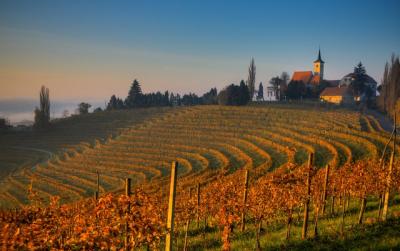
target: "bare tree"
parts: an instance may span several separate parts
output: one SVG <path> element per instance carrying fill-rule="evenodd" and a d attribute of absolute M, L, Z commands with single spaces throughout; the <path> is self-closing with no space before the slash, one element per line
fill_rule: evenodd
<path fill-rule="evenodd" d="M 256 71 L 256 67 L 254 62 L 254 58 L 252 58 L 250 64 L 248 71 L 248 78 L 247 83 L 250 95 L 250 100 L 252 100 L 254 96 L 255 88 L 255 83 Z"/>
<path fill-rule="evenodd" d="M 383 78 L 382 84 L 380 87 L 380 95 L 378 99 L 378 105 L 381 110 L 385 112 L 390 116 L 393 117 L 396 109 L 396 103 L 400 96 L 400 62 L 399 57 L 393 54 L 390 63 L 386 63 Z"/>
<path fill-rule="evenodd" d="M 268 82 L 272 85 L 275 96 L 278 99 L 276 100 L 280 100 L 280 91 L 282 83 L 282 78 L 281 80 L 279 76 L 275 76 L 277 77 L 270 78 L 272 79 Z"/>

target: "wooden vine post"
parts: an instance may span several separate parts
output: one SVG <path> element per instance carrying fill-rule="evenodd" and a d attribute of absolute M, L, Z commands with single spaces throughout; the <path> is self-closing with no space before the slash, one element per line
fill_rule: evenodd
<path fill-rule="evenodd" d="M 175 203 L 176 189 L 177 169 L 178 163 L 175 161 L 172 162 L 171 172 L 170 191 L 168 208 L 167 223 L 167 228 L 166 243 L 165 250 L 167 251 L 171 251 L 172 249 L 173 236 L 174 228 L 174 213 Z"/>
<path fill-rule="evenodd" d="M 127 221 L 125 224 L 125 248 L 126 250 L 130 250 L 129 241 L 129 225 Z M 125 194 L 126 196 L 130 196 L 131 194 L 131 178 L 126 178 L 125 181 Z M 128 205 L 127 212 L 126 211 L 127 215 L 130 211 L 130 202 Z"/>
<path fill-rule="evenodd" d="M 199 184 L 198 182 L 196 191 L 197 195 L 197 199 L 196 212 L 197 228 L 199 228 L 200 220 L 200 182 Z"/>
<path fill-rule="evenodd" d="M 95 192 L 95 200 L 97 201 L 99 197 L 99 192 L 100 182 L 100 178 L 98 170 L 96 171 L 97 177 L 97 190 Z"/>
<path fill-rule="evenodd" d="M 359 213 L 358 220 L 358 224 L 362 224 L 363 220 L 363 216 L 366 208 L 367 203 L 366 194 L 363 194 L 363 196 L 361 200 L 360 212 Z"/>
<path fill-rule="evenodd" d="M 188 233 L 190 221 L 190 219 L 189 217 L 186 221 L 185 226 L 185 230 L 184 245 L 183 250 L 186 251 L 187 251 L 188 237 Z M 191 200 L 192 194 L 192 187 L 189 187 L 189 201 Z"/>
<path fill-rule="evenodd" d="M 324 186 L 323 190 L 324 189 L 322 201 L 322 215 L 326 214 L 325 213 L 326 204 L 327 196 L 327 191 L 328 187 L 329 177 L 330 166 L 328 165 L 326 166 L 325 175 Z"/>
<path fill-rule="evenodd" d="M 131 178 L 126 178 L 125 183 L 125 194 L 126 196 L 130 196 L 131 194 Z"/>
<path fill-rule="evenodd" d="M 243 232 L 245 229 L 245 208 L 247 199 L 248 189 L 248 171 L 246 168 L 245 173 L 244 183 L 243 200 L 243 209 L 241 217 L 241 231 Z"/>
<path fill-rule="evenodd" d="M 393 168 L 394 156 L 394 152 L 392 152 L 389 166 L 388 175 L 386 179 L 386 187 L 384 197 L 384 202 L 382 216 L 382 220 L 385 221 L 386 221 L 388 212 L 390 191 L 391 183 L 391 177 Z"/>
<path fill-rule="evenodd" d="M 386 178 L 386 187 L 384 197 L 384 202 L 382 216 L 383 221 L 386 221 L 388 213 L 389 202 L 390 198 L 390 193 L 392 177 L 393 167 L 395 155 L 396 147 L 396 136 L 397 132 L 396 117 L 396 112 L 394 115 L 394 121 L 393 136 L 394 134 L 393 141 L 393 150 L 390 158 L 388 174 Z"/>
<path fill-rule="evenodd" d="M 309 217 L 309 208 L 311 192 L 311 173 L 313 162 L 313 157 L 314 157 L 313 153 L 310 153 L 308 160 L 308 165 L 307 182 L 306 187 L 307 185 L 307 196 L 304 207 L 303 225 L 302 230 L 302 238 L 303 240 L 307 238 L 308 221 Z"/>

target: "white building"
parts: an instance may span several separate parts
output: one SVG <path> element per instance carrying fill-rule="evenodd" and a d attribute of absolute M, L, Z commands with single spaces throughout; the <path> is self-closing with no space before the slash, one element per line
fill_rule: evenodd
<path fill-rule="evenodd" d="M 255 90 L 254 93 L 252 100 L 253 101 L 278 101 L 279 99 L 280 98 L 276 95 L 278 94 L 279 96 L 279 90 L 280 86 L 278 86 L 278 93 L 275 91 L 273 86 L 268 82 L 270 81 L 265 81 L 265 87 L 263 84 L 263 98 L 258 97 L 258 94 L 259 90 Z"/>
<path fill-rule="evenodd" d="M 266 81 L 267 84 L 266 85 L 264 88 L 264 100 L 267 101 L 278 101 L 277 93 L 274 88 L 269 82 L 270 81 Z"/>

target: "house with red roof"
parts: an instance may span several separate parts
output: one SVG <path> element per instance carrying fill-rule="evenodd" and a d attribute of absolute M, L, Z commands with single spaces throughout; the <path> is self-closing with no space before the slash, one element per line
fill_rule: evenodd
<path fill-rule="evenodd" d="M 350 104 L 354 102 L 354 98 L 350 91 L 348 87 L 344 85 L 340 86 L 341 85 L 334 87 L 327 87 L 322 91 L 320 95 L 320 99 L 322 102 L 326 102 L 336 104 Z"/>

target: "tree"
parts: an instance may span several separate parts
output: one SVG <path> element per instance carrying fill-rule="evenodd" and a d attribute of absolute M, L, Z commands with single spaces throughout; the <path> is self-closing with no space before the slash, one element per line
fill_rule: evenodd
<path fill-rule="evenodd" d="M 260 82 L 258 90 L 257 98 L 257 102 L 258 101 L 264 100 L 263 93 L 264 93 L 263 88 L 262 82 Z"/>
<path fill-rule="evenodd" d="M 254 61 L 254 58 L 252 58 L 250 64 L 248 71 L 248 78 L 247 82 L 250 96 L 251 101 L 254 96 L 255 88 L 256 68 Z"/>
<path fill-rule="evenodd" d="M 278 76 L 271 78 L 270 83 L 272 85 L 274 93 L 275 93 L 275 97 L 279 100 L 280 100 L 280 90 L 282 83 L 282 79 Z"/>
<path fill-rule="evenodd" d="M 135 79 L 132 84 L 127 97 L 125 101 L 125 105 L 129 108 L 131 108 L 140 107 L 142 104 L 142 96 L 143 96 L 140 84 L 137 80 L 138 79 Z"/>
<path fill-rule="evenodd" d="M 354 73 L 357 75 L 365 75 L 366 73 L 365 67 L 362 64 L 362 62 L 358 62 L 360 63 L 355 67 L 354 68 Z"/>
<path fill-rule="evenodd" d="M 301 81 L 291 81 L 288 85 L 288 87 L 286 92 L 286 96 L 291 99 L 298 99 L 306 97 L 307 91 L 305 84 Z"/>
<path fill-rule="evenodd" d="M 196 105 L 200 104 L 201 99 L 195 94 L 194 93 L 184 94 L 181 100 L 181 104 L 185 105 L 186 106 Z"/>
<path fill-rule="evenodd" d="M 244 80 L 241 80 L 239 87 L 238 100 L 237 105 L 245 105 L 251 100 L 253 96 L 250 93 L 250 92 L 245 83 Z"/>
<path fill-rule="evenodd" d="M 290 77 L 288 73 L 286 72 L 282 72 L 280 77 L 281 81 L 280 91 L 279 98 L 283 98 L 282 97 L 286 91 L 288 86 L 289 80 L 290 82 Z"/>
<path fill-rule="evenodd" d="M 380 110 L 388 114 L 392 117 L 394 116 L 394 112 L 396 107 L 396 103 L 400 96 L 400 64 L 399 57 L 393 54 L 391 60 L 390 64 L 386 62 L 382 83 L 380 87 L 380 95 L 378 99 L 378 106 Z"/>
<path fill-rule="evenodd" d="M 211 88 L 210 91 L 204 94 L 203 95 L 201 98 L 202 99 L 202 103 L 206 105 L 217 104 L 217 94 L 218 96 L 217 89 L 215 88 Z"/>
<path fill-rule="evenodd" d="M 6 118 L 0 118 L 0 130 L 4 129 L 8 129 L 6 128 L 10 127 L 9 122 Z"/>
<path fill-rule="evenodd" d="M 163 100 L 161 104 L 163 106 L 169 106 L 170 104 L 169 96 L 169 92 L 167 91 L 165 91 L 163 98 Z"/>
<path fill-rule="evenodd" d="M 109 110 L 113 110 L 117 109 L 117 99 L 115 95 L 112 95 L 107 105 L 106 109 Z"/>
<path fill-rule="evenodd" d="M 224 88 L 218 95 L 218 104 L 223 105 L 244 105 L 248 103 L 250 99 L 250 96 L 249 91 L 246 85 L 243 80 L 242 80 L 239 86 L 232 84 Z"/>
<path fill-rule="evenodd" d="M 88 103 L 82 102 L 78 105 L 78 113 L 82 115 L 83 114 L 88 114 L 89 112 L 89 108 L 92 106 Z"/>
<path fill-rule="evenodd" d="M 350 84 L 350 86 L 349 86 L 352 91 L 354 96 L 358 97 L 365 92 L 368 87 L 365 85 L 366 79 L 366 72 L 365 68 L 360 61 L 359 64 L 355 67 L 353 72 L 354 74 L 354 79 Z"/>
<path fill-rule="evenodd" d="M 40 102 L 39 109 L 37 106 L 35 109 L 34 114 L 35 112 L 34 121 L 34 128 L 39 129 L 43 129 L 47 128 L 50 124 L 50 106 L 49 89 L 44 86 L 42 86 L 39 94 Z"/>
<path fill-rule="evenodd" d="M 93 112 L 94 113 L 102 112 L 103 111 L 101 107 L 98 107 L 94 109 Z"/>

